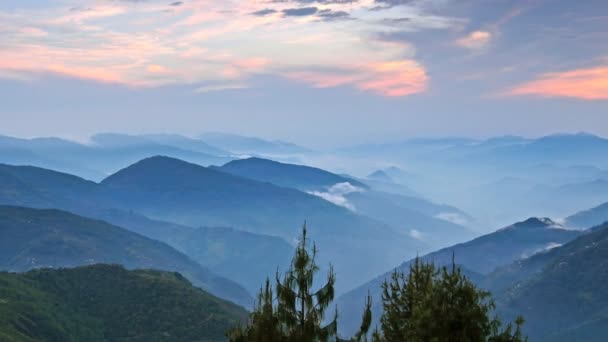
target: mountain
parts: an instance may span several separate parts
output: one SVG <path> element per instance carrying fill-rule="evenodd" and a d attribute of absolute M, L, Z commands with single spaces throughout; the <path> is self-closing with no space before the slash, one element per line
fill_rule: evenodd
<path fill-rule="evenodd" d="M 393 179 L 383 170 L 376 170 L 368 175 L 366 178 L 371 180 L 383 182 L 393 182 Z"/>
<path fill-rule="evenodd" d="M 275 235 L 291 242 L 297 237 L 304 221 L 309 222 L 309 233 L 320 249 L 320 265 L 326 265 L 331 261 L 343 279 L 338 288 L 343 290 L 373 276 L 380 269 L 387 268 L 392 263 L 406 255 L 412 256 L 425 245 L 403 234 L 396 232 L 384 224 L 352 212 L 315 196 L 300 191 L 240 177 L 166 157 L 154 157 L 143 160 L 120 171 L 101 182 L 101 201 L 112 203 L 115 207 L 138 212 L 153 219 L 169 221 L 190 226 L 227 226 L 260 234 Z M 360 251 L 355 255 L 345 252 L 354 250 Z"/>
<path fill-rule="evenodd" d="M 42 208 L 60 208 L 91 217 L 101 218 L 129 228 L 128 222 L 112 221 L 112 215 L 107 214 L 107 210 L 116 210 L 124 214 L 132 211 L 156 221 L 172 222 L 186 227 L 230 227 L 259 235 L 270 235 L 281 238 L 291 244 L 297 237 L 304 221 L 308 220 L 311 239 L 315 240 L 320 250 L 320 266 L 327 266 L 331 261 L 341 274 L 341 281 L 336 287 L 342 292 L 376 275 L 377 270 L 389 268 L 400 260 L 414 256 L 417 251 L 428 249 L 425 244 L 399 232 L 378 221 L 358 215 L 315 196 L 298 191 L 248 179 L 166 157 L 157 157 L 144 160 L 106 179 L 100 184 L 93 183 L 65 189 L 44 183 L 54 183 L 55 172 L 37 168 L 36 187 L 28 186 L 27 181 L 34 181 L 20 178 L 21 167 L 4 167 L 11 170 L 4 181 L 0 172 L 0 204 L 24 205 Z M 264 260 L 260 267 L 271 268 L 270 275 L 282 264 L 264 255 L 275 253 L 274 248 L 267 251 L 257 249 L 258 260 Z M 145 219 L 140 219 L 137 232 L 152 236 L 145 232 Z M 184 251 L 179 244 L 164 234 L 163 240 Z M 72 181 L 80 183 L 87 181 L 74 176 L 61 174 Z M 46 187 L 56 192 L 41 193 L 37 187 Z M 354 257 L 345 251 L 360 250 Z M 249 284 L 260 285 L 256 277 Z M 232 263 L 237 266 L 240 262 L 236 256 Z M 276 251 L 286 251 L 284 243 Z M 162 225 L 152 228 L 159 232 Z M 70 189 L 75 189 L 69 197 Z M 248 267 L 246 262 L 240 267 Z"/>
<path fill-rule="evenodd" d="M 210 144 L 235 153 L 246 154 L 267 154 L 274 155 L 302 153 L 311 151 L 306 148 L 290 143 L 277 140 L 271 141 L 253 137 L 242 136 L 233 134 L 221 133 L 207 133 L 200 135 L 200 139 Z"/>
<path fill-rule="evenodd" d="M 462 266 L 469 274 L 480 280 L 486 275 L 498 267 L 510 264 L 515 260 L 528 257 L 538 252 L 552 248 L 570 241 L 583 234 L 581 231 L 565 229 L 549 219 L 532 218 L 501 229 L 493 233 L 482 236 L 465 243 L 459 244 L 422 256 L 421 260 L 432 261 L 437 265 L 450 265 L 453 257 L 457 264 Z M 350 333 L 356 330 L 356 325 L 360 318 L 357 309 L 360 310 L 361 300 L 370 291 L 373 298 L 373 315 L 378 318 L 381 313 L 381 284 L 388 279 L 394 270 L 392 270 L 339 297 L 336 303 L 342 312 L 340 325 L 344 331 Z M 398 266 L 396 270 L 407 272 L 412 259 Z"/>
<path fill-rule="evenodd" d="M 463 226 L 470 224 L 471 218 L 466 214 L 453 207 L 435 204 L 420 198 L 387 193 L 372 190 L 366 185 L 358 181 L 315 168 L 304 166 L 281 163 L 265 159 L 251 158 L 231 162 L 217 169 L 240 176 L 281 186 L 295 188 L 308 192 L 336 204 L 389 225 L 399 231 L 428 243 L 432 247 L 441 247 L 473 238 L 475 234 Z"/>
<path fill-rule="evenodd" d="M 577 228 L 581 229 L 598 225 L 608 221 L 608 202 L 607 202 L 600 205 L 590 209 L 582 211 L 570 216 L 565 219 L 565 225 L 570 227 Z"/>
<path fill-rule="evenodd" d="M 4 136 L 0 136 L 0 163 L 19 165 L 31 165 L 69 172 L 80 175 L 89 179 L 100 179 L 104 177 L 104 172 L 89 167 L 87 163 L 78 164 L 64 159 L 60 156 L 82 155 L 87 148 L 77 143 L 55 138 L 22 139 Z"/>
<path fill-rule="evenodd" d="M 128 271 L 118 265 L 93 265 L 71 269 L 42 269 L 20 274 L 0 273 L 0 340 L 5 341 L 143 341 L 223 341 L 227 329 L 247 320 L 247 311 L 193 286 L 179 274 L 149 270 Z"/>
<path fill-rule="evenodd" d="M 470 216 L 456 208 L 446 205 L 439 205 L 420 198 L 377 191 L 354 191 L 343 196 L 356 212 L 378 220 L 385 223 L 398 230 L 410 235 L 427 243 L 434 249 L 469 240 L 478 235 L 467 227 L 473 225 L 473 220 Z"/>
<path fill-rule="evenodd" d="M 185 254 L 193 260 L 221 276 L 233 280 L 242 285 L 252 294 L 257 293 L 267 277 L 273 274 L 278 269 L 285 270 L 289 265 L 293 252 L 293 247 L 283 239 L 273 236 L 242 231 L 233 228 L 223 227 L 204 227 L 194 228 L 163 221 L 153 220 L 133 212 L 126 212 L 118 210 L 105 210 L 95 213 L 96 217 L 103 219 L 145 236 L 164 242 Z"/>
<path fill-rule="evenodd" d="M 49 208 L 57 205 L 64 206 L 84 206 L 90 203 L 90 199 L 94 194 L 97 188 L 97 184 L 78 177 L 63 173 L 30 166 L 16 166 L 0 164 L 0 204 L 8 204 L 41 207 L 45 207 Z"/>
<path fill-rule="evenodd" d="M 104 133 L 91 136 L 91 141 L 99 146 L 110 147 L 146 146 L 150 145 L 169 146 L 184 150 L 218 156 L 230 156 L 230 152 L 220 149 L 205 142 L 199 139 L 191 138 L 175 134 L 159 134 L 133 135 L 113 133 Z"/>
<path fill-rule="evenodd" d="M 518 313 L 526 318 L 525 331 L 533 341 L 605 341 L 608 336 L 608 311 L 608 291 L 605 285 L 608 280 L 608 269 L 605 264 L 608 259 L 608 224 L 596 228 L 568 243 L 496 271 L 495 273 L 511 275 L 512 282 L 506 291 L 496 290 L 498 311 L 502 316 L 511 318 Z M 492 290 L 493 282 L 485 283 Z"/>
<path fill-rule="evenodd" d="M 251 293 L 255 293 L 268 274 L 274 273 L 278 266 L 284 267 L 289 262 L 293 247 L 283 239 L 271 236 L 240 231 L 229 228 L 194 228 L 169 222 L 153 220 L 135 212 L 112 208 L 112 203 L 104 203 L 98 198 L 99 184 L 71 175 L 35 167 L 0 165 L 0 204 L 42 208 L 55 208 L 102 220 L 150 238 L 164 242 L 187 255 L 196 262 L 210 269 L 216 274 L 235 280 L 246 287 Z"/>
<path fill-rule="evenodd" d="M 175 157 L 204 165 L 222 164 L 232 159 L 229 155 L 219 149 L 211 147 L 205 149 L 206 144 L 202 142 L 195 142 L 189 145 L 199 150 L 189 150 L 184 148 L 188 143 L 169 136 L 154 136 L 150 138 L 113 134 L 94 136 L 91 144 L 84 144 L 56 138 L 46 138 L 24 139 L 0 136 L 0 159 L 0 163 L 37 166 L 75 174 L 85 178 L 97 181 L 102 179 L 111 173 L 144 158 L 161 154 Z M 161 141 L 175 143 L 176 147 Z"/>
<path fill-rule="evenodd" d="M 101 221 L 93 220 L 58 210 L 44 210 L 0 205 L 0 269 L 16 272 L 21 272 L 36 268 L 53 267 L 72 267 L 100 263 L 111 263 L 120 264 L 130 269 L 139 268 L 153 268 L 180 272 L 195 284 L 219 296 L 248 307 L 253 302 L 246 290 L 236 283 L 216 275 L 201 266 L 183 254 L 163 243 L 139 235 Z"/>
<path fill-rule="evenodd" d="M 555 134 L 519 143 L 500 145 L 490 149 L 479 150 L 478 152 L 469 153 L 463 160 L 468 162 L 485 160 L 485 163 L 499 164 L 502 165 L 506 163 L 515 162 L 522 164 L 532 165 L 544 163 L 551 163 L 557 165 L 591 165 L 604 168 L 608 166 L 608 162 L 601 156 L 608 152 L 608 140 L 601 137 L 585 133 L 580 133 L 576 134 Z"/>
<path fill-rule="evenodd" d="M 304 191 L 311 191 L 329 188 L 340 183 L 349 183 L 354 186 L 365 189 L 367 186 L 361 182 L 317 168 L 307 166 L 282 163 L 267 159 L 257 158 L 248 158 L 246 159 L 234 160 L 216 169 L 224 172 L 239 176 L 273 184 L 284 187 L 295 188 Z"/>

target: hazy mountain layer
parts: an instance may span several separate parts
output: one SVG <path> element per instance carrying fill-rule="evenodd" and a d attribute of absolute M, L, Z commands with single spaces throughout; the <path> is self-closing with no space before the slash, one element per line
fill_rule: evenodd
<path fill-rule="evenodd" d="M 252 299 L 246 290 L 234 282 L 219 276 L 204 268 L 180 252 L 167 245 L 101 221 L 93 220 L 58 210 L 45 210 L 6 206 L 0 206 L 0 269 L 9 271 L 18 272 L 47 267 L 72 267 L 100 263 L 120 264 L 130 269 L 141 268 L 152 268 L 180 272 L 195 284 L 219 296 L 248 307 L 252 304 Z"/>

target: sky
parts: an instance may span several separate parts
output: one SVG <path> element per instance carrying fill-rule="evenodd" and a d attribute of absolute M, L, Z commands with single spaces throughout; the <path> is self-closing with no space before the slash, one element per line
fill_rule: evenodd
<path fill-rule="evenodd" d="M 537 136 L 560 132 L 589 132 L 608 137 L 608 0 L 271 0 L 237 1 L 187 0 L 179 1 L 133 0 L 9 0 L 0 2 L 0 134 L 16 136 L 59 136 L 81 140 L 97 132 L 201 134 L 212 130 L 287 140 L 315 147 L 341 145 L 426 136 L 461 136 L 482 137 L 511 134 Z"/>

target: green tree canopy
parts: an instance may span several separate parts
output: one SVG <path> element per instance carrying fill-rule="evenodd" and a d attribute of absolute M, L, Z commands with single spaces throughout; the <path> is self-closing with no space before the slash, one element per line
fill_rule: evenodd
<path fill-rule="evenodd" d="M 284 341 L 297 342 L 325 341 L 337 339 L 337 308 L 332 320 L 328 324 L 323 324 L 326 313 L 334 298 L 335 273 L 330 265 L 326 283 L 315 291 L 313 290 L 314 276 L 319 270 L 315 260 L 317 252 L 316 247 L 313 243 L 312 249 L 308 248 L 306 224 L 304 224 L 301 238 L 297 247 L 289 269 L 281 278 L 277 272 L 276 279 L 276 297 L 268 279 L 258 295 L 258 300 L 250 317 L 249 324 L 245 327 L 239 327 L 227 333 L 230 341 L 239 342 L 243 341 L 276 342 Z M 364 339 L 371 324 L 371 300 L 368 295 L 365 305 L 361 330 L 352 340 Z"/>
<path fill-rule="evenodd" d="M 373 341 L 428 342 L 516 342 L 527 340 L 521 334 L 522 318 L 518 318 L 514 324 L 509 324 L 503 329 L 497 317 L 491 318 L 495 306 L 490 294 L 477 288 L 461 271 L 453 262 L 451 267 L 436 268 L 433 263 L 424 263 L 418 258 L 412 264 L 408 275 L 397 271 L 393 273 L 391 279 L 383 284 L 383 314 L 381 318 L 381 332 L 376 330 L 373 335 Z"/>

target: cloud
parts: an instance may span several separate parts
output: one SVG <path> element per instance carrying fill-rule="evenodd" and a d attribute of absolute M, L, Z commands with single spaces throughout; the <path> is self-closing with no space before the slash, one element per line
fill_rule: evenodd
<path fill-rule="evenodd" d="M 419 64 L 412 60 L 401 60 L 399 61 L 377 62 L 355 67 L 342 69 L 340 72 L 292 72 L 287 75 L 289 78 L 310 84 L 314 87 L 319 88 L 327 88 L 350 85 L 364 91 L 369 91 L 381 95 L 391 97 L 400 97 L 420 93 L 426 90 L 428 81 L 428 77 L 424 68 Z"/>
<path fill-rule="evenodd" d="M 325 4 L 353 4 L 359 2 L 359 0 L 274 0 L 270 2 L 277 3 L 289 3 L 310 4 L 314 3 Z"/>
<path fill-rule="evenodd" d="M 478 50 L 482 49 L 487 46 L 490 42 L 492 38 L 492 33 L 485 31 L 474 31 L 466 36 L 459 39 L 454 43 L 459 46 L 465 48 L 474 50 Z"/>
<path fill-rule="evenodd" d="M 329 9 L 318 11 L 317 16 L 320 18 L 324 20 L 331 20 L 346 19 L 350 18 L 350 14 L 348 12 L 344 11 L 333 11 Z"/>
<path fill-rule="evenodd" d="M 561 247 L 563 245 L 562 244 L 554 242 L 550 242 L 545 245 L 545 246 L 537 248 L 533 250 L 524 251 L 520 256 L 521 259 L 525 259 L 537 254 L 547 252 L 555 248 Z"/>
<path fill-rule="evenodd" d="M 420 1 L 418 0 L 375 0 L 374 2 L 379 5 L 378 7 L 374 7 L 374 10 L 389 8 L 396 6 L 409 5 L 410 5 Z"/>
<path fill-rule="evenodd" d="M 381 42 L 365 32 L 368 28 L 363 20 L 349 20 L 365 14 L 370 1 L 293 1 L 273 4 L 271 9 L 268 1 L 219 3 L 211 0 L 186 1 L 144 1 L 132 6 L 124 1 L 100 1 L 86 7 L 73 8 L 58 6 L 41 9 L 20 10 L 17 16 L 5 14 L 0 10 L 0 31 L 3 35 L 0 69 L 6 78 L 23 79 L 40 78 L 49 73 L 107 83 L 118 83 L 132 87 L 153 87 L 179 84 L 197 87 L 212 82 L 213 86 L 202 87 L 220 89 L 213 81 L 240 85 L 249 84 L 250 78 L 259 73 L 286 77 L 320 88 L 346 86 L 388 96 L 399 96 L 423 91 L 426 81 L 424 68 L 413 65 L 414 48 L 400 42 Z M 284 20 L 283 17 L 301 17 L 301 20 Z M 374 26 L 381 25 L 374 19 L 367 23 Z M 176 4 L 167 12 L 167 5 Z"/>
<path fill-rule="evenodd" d="M 62 64 L 56 63 L 40 64 L 24 60 L 17 60 L 8 58 L 0 61 L 0 72 L 10 75 L 25 75 L 21 72 L 26 72 L 31 75 L 23 77 L 32 79 L 34 74 L 40 74 L 49 73 L 81 79 L 94 80 L 103 83 L 116 83 L 129 84 L 121 77 L 120 73 L 100 67 L 76 66 L 67 66 Z"/>
<path fill-rule="evenodd" d="M 175 1 L 177 2 L 173 2 L 168 5 L 170 6 L 174 6 L 172 7 L 180 6 L 184 3 L 181 1 Z"/>
<path fill-rule="evenodd" d="M 308 16 L 313 15 L 317 13 L 318 9 L 317 7 L 304 7 L 300 8 L 291 8 L 285 9 L 281 12 L 286 16 Z"/>
<path fill-rule="evenodd" d="M 544 74 L 539 79 L 519 85 L 508 91 L 504 94 L 509 96 L 527 95 L 543 97 L 559 97 L 574 98 L 584 100 L 608 100 L 608 66 L 602 66 L 593 68 L 580 69 L 569 71 Z"/>
<path fill-rule="evenodd" d="M 214 84 L 206 85 L 199 87 L 195 89 L 195 93 L 205 93 L 221 91 L 232 90 L 238 90 L 247 89 L 249 85 L 242 83 L 217 83 L 219 84 Z"/>
<path fill-rule="evenodd" d="M 336 205 L 344 207 L 352 211 L 356 211 L 355 205 L 351 204 L 345 196 L 351 193 L 359 192 L 363 192 L 363 189 L 355 186 L 348 182 L 344 182 L 342 183 L 338 183 L 330 187 L 326 192 L 320 191 L 312 191 L 308 192 L 308 193 L 322 198 Z"/>
<path fill-rule="evenodd" d="M 161 74 L 169 72 L 169 70 L 163 66 L 156 64 L 151 64 L 147 66 L 147 71 L 151 73 Z"/>
<path fill-rule="evenodd" d="M 411 229 L 409 233 L 412 238 L 419 240 L 423 240 L 423 233 L 415 229 Z"/>
<path fill-rule="evenodd" d="M 274 9 L 267 8 L 265 9 L 259 10 L 251 13 L 252 15 L 257 16 L 264 16 L 276 13 L 277 11 Z"/>
<path fill-rule="evenodd" d="M 435 217 L 440 219 L 446 221 L 456 224 L 465 226 L 469 223 L 467 218 L 458 213 L 450 212 L 444 212 L 436 215 Z"/>

